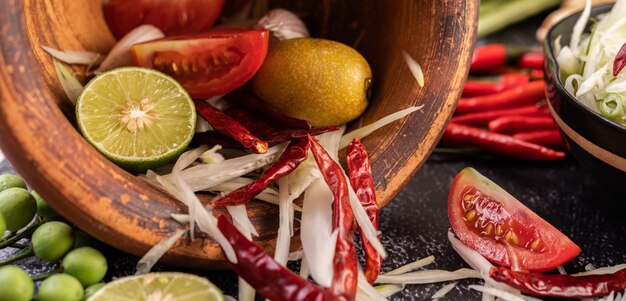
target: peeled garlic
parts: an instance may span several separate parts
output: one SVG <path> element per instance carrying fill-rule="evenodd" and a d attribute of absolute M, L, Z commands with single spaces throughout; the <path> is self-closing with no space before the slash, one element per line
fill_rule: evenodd
<path fill-rule="evenodd" d="M 308 37 L 310 36 L 306 26 L 301 19 L 292 12 L 284 9 L 277 8 L 271 10 L 262 18 L 259 21 L 255 27 L 269 30 L 276 39 L 281 40 L 286 40 L 290 39 Z"/>

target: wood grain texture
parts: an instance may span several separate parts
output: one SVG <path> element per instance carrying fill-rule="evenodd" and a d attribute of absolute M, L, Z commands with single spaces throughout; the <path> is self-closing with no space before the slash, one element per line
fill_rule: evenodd
<path fill-rule="evenodd" d="M 115 247 L 139 256 L 180 226 L 168 217 L 172 213 L 185 211 L 172 198 L 110 163 L 82 139 L 70 121 L 73 109 L 67 103 L 56 78 L 50 57 L 40 49 L 42 45 L 60 49 L 106 52 L 115 43 L 102 18 L 99 0 L 7 0 L 0 2 L 0 145 L 17 170 L 58 212 L 95 237 Z M 352 127 L 368 124 L 383 116 L 412 105 L 425 104 L 424 109 L 401 121 L 380 130 L 364 140 L 372 158 L 379 205 L 385 205 L 395 196 L 429 155 L 451 115 L 466 75 L 477 23 L 478 1 L 447 0 L 429 1 L 416 0 L 374 1 L 304 0 L 298 1 L 272 0 L 272 6 L 287 6 L 303 13 L 313 32 L 354 46 L 370 61 L 375 77 L 373 98 L 367 111 Z M 178 266 L 210 268 L 223 268 L 221 250 L 209 239 L 199 239 L 190 244 L 182 238 L 164 257 L 163 261 Z M 261 236 L 254 241 L 272 252 L 277 228 L 277 210 L 275 206 L 254 202 L 247 208 L 252 220 Z M 421 64 L 426 76 L 426 87 L 419 88 L 401 57 L 401 50 L 406 50 Z M 300 248 L 299 242 L 294 238 L 293 249 Z"/>

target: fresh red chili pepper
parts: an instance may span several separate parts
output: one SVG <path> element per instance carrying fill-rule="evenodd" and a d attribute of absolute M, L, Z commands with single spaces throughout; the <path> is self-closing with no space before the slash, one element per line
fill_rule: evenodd
<path fill-rule="evenodd" d="M 549 116 L 549 111 L 545 105 L 540 106 L 534 105 L 528 105 L 509 109 L 502 109 L 487 111 L 472 113 L 456 116 L 451 119 L 451 122 L 459 124 L 478 126 L 486 126 L 490 121 L 503 116 L 510 116 L 514 115 L 523 116 Z"/>
<path fill-rule="evenodd" d="M 355 191 L 358 198 L 365 210 L 374 227 L 378 230 L 378 215 L 379 209 L 376 201 L 375 188 L 371 171 L 371 166 L 365 146 L 358 139 L 354 139 L 347 147 L 347 159 L 348 171 L 350 182 Z M 364 272 L 366 278 L 370 284 L 374 282 L 380 274 L 383 258 L 375 249 L 371 243 L 367 239 L 363 231 L 360 231 L 360 238 L 363 244 L 366 259 L 366 263 Z M 379 241 L 381 236 L 378 236 Z"/>
<path fill-rule="evenodd" d="M 233 249 L 237 257 L 238 263 L 233 263 L 227 260 L 231 269 L 253 287 L 259 294 L 268 299 L 275 301 L 325 301 L 338 300 L 332 296 L 328 289 L 323 289 L 308 281 L 302 278 L 287 268 L 277 262 L 259 246 L 249 240 L 239 232 L 233 224 L 223 215 L 218 216 L 218 227 L 222 233 L 233 247 Z"/>
<path fill-rule="evenodd" d="M 544 72 L 543 70 L 533 69 L 531 70 L 530 71 L 530 76 L 531 80 L 543 80 L 544 76 Z"/>
<path fill-rule="evenodd" d="M 248 202 L 261 192 L 268 187 L 270 183 L 279 179 L 287 175 L 297 168 L 307 157 L 310 146 L 310 141 L 306 138 L 301 138 L 292 141 L 281 155 L 278 161 L 262 173 L 262 175 L 251 183 L 231 192 L 230 192 L 211 202 L 211 206 L 231 206 L 242 205 Z"/>
<path fill-rule="evenodd" d="M 488 129 L 496 133 L 512 135 L 519 133 L 543 130 L 558 130 L 558 127 L 551 116 L 504 116 L 493 120 L 488 123 Z"/>
<path fill-rule="evenodd" d="M 621 47 L 616 56 L 614 60 L 613 67 L 613 76 L 617 76 L 626 65 L 626 43 L 624 43 Z"/>
<path fill-rule="evenodd" d="M 601 297 L 609 295 L 612 292 L 618 292 L 626 289 L 626 268 L 611 274 L 597 275 L 577 276 L 554 274 L 547 275 L 539 273 L 517 272 L 501 267 L 492 267 L 490 271 L 490 277 L 497 281 L 504 283 L 525 293 L 540 297 L 553 297 L 580 298 Z"/>
<path fill-rule="evenodd" d="M 244 110 L 238 108 L 234 106 L 232 106 L 226 110 L 225 109 L 225 113 L 240 123 L 255 135 L 264 138 L 276 132 L 276 130 L 263 120 L 255 115 L 251 114 Z M 285 140 L 284 142 L 289 140 Z"/>
<path fill-rule="evenodd" d="M 442 140 L 444 142 L 466 146 L 475 146 L 503 155 L 520 159 L 539 161 L 547 161 L 565 158 L 565 153 L 553 150 L 539 145 L 526 142 L 509 136 L 491 132 L 477 128 L 451 123 L 449 123 L 443 135 Z"/>
<path fill-rule="evenodd" d="M 266 121 L 278 129 L 311 129 L 312 127 L 310 122 L 305 120 L 295 118 L 287 115 L 264 101 L 249 93 L 242 91 L 238 91 L 225 96 L 229 100 L 230 100 L 249 111 L 257 113 L 263 116 Z"/>
<path fill-rule="evenodd" d="M 223 134 L 232 138 L 242 144 L 245 148 L 249 149 L 255 153 L 263 153 L 267 152 L 268 146 L 267 142 L 262 140 L 254 135 L 238 122 L 218 109 L 203 101 L 195 101 L 195 105 L 198 112 L 202 117 L 208 121 L 215 130 Z"/>
<path fill-rule="evenodd" d="M 562 150 L 566 149 L 565 145 L 560 132 L 557 130 L 547 130 L 543 131 L 539 131 L 523 133 L 519 133 L 512 136 L 523 141 L 540 145 L 557 150 Z"/>
<path fill-rule="evenodd" d="M 489 71 L 500 66 L 504 66 L 507 60 L 506 49 L 505 44 L 491 44 L 475 48 L 473 52 L 470 67 L 470 72 L 482 72 Z"/>
<path fill-rule="evenodd" d="M 545 98 L 544 90 L 546 84 L 542 81 L 532 81 L 514 88 L 512 88 L 496 94 L 466 98 L 461 98 L 458 102 L 455 112 L 455 114 L 461 114 L 473 112 L 507 108 L 529 104 L 533 104 Z"/>
<path fill-rule="evenodd" d="M 339 233 L 336 244 L 335 253 L 333 260 L 334 271 L 333 280 L 330 289 L 331 293 L 335 296 L 340 296 L 348 300 L 356 300 L 357 278 L 358 280 L 356 249 L 353 241 L 355 229 L 354 215 L 349 202 L 348 185 L 344 174 L 341 168 L 330 156 L 326 151 L 312 136 L 307 136 L 311 144 L 311 149 L 318 166 L 333 195 L 333 229 L 338 229 Z"/>
<path fill-rule="evenodd" d="M 305 129 L 289 129 L 277 131 L 263 138 L 272 146 L 294 139 L 299 138 L 304 138 L 308 135 L 315 136 L 325 133 L 335 131 L 339 129 L 338 127 L 319 127 L 321 128 Z"/>
<path fill-rule="evenodd" d="M 532 69 L 543 70 L 545 61 L 543 52 L 538 51 L 534 51 L 532 52 L 527 52 L 523 54 L 519 57 L 518 62 L 519 67 Z"/>
<path fill-rule="evenodd" d="M 465 82 L 462 95 L 465 97 L 485 95 L 495 94 L 511 88 L 516 87 L 529 81 L 529 77 L 527 75 L 516 73 L 510 73 L 499 76 L 498 81 L 478 80 L 468 80 Z"/>

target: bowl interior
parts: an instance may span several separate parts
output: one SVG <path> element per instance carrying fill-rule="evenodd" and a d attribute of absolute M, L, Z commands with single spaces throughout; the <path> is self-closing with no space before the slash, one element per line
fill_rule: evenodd
<path fill-rule="evenodd" d="M 86 50 L 106 53 L 115 42 L 103 19 L 100 0 L 58 0 L 50 1 L 26 0 L 21 1 L 3 1 L 0 5 L 0 24 L 3 29 L 3 37 L 0 41 L 0 145 L 18 172 L 63 216 L 100 240 L 132 254 L 141 255 L 180 226 L 169 218 L 171 213 L 186 211 L 176 200 L 110 163 L 85 142 L 73 126 L 73 107 L 66 101 L 49 56 L 40 46 L 66 50 Z M 375 77 L 371 102 L 365 114 L 352 124 L 352 128 L 367 124 L 396 111 L 415 105 L 424 105 L 423 109 L 368 136 L 364 141 L 372 160 L 378 203 L 382 206 L 390 201 L 423 163 L 438 140 L 453 110 L 467 72 L 477 21 L 478 1 L 447 0 L 443 1 L 392 1 L 276 0 L 269 5 L 289 8 L 303 15 L 313 33 L 352 45 L 365 56 L 371 66 Z M 209 239 L 198 239 L 191 243 L 181 239 L 162 259 L 176 265 L 213 268 L 221 267 L 222 256 L 219 247 Z M 277 228 L 277 207 L 255 202 L 248 206 L 248 212 L 260 235 L 254 241 L 272 251 Z M 401 56 L 402 49 L 412 55 L 421 65 L 426 76 L 426 85 L 420 89 Z M 292 248 L 300 247 L 296 238 Z M 214 214 L 220 214 L 224 211 L 217 209 Z"/>

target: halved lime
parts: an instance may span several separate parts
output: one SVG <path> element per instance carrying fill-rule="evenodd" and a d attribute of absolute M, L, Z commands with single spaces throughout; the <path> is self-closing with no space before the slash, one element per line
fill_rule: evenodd
<path fill-rule="evenodd" d="M 193 137 L 196 119 L 196 113 L 194 103 L 182 86 L 172 78 L 160 72 L 151 69 L 135 67 L 125 67 L 112 70 L 97 76 L 86 85 L 76 104 L 76 116 L 79 129 L 85 138 L 104 155 L 119 166 L 132 171 L 143 171 L 172 161 L 185 150 Z"/>
<path fill-rule="evenodd" d="M 110 283 L 99 290 L 91 297 L 86 301 L 127 301 L 131 300 L 136 301 L 223 301 L 223 294 L 216 286 L 206 279 L 198 276 L 182 273 L 166 272 L 164 273 L 151 273 L 143 275 L 121 278 Z"/>

